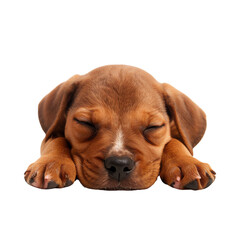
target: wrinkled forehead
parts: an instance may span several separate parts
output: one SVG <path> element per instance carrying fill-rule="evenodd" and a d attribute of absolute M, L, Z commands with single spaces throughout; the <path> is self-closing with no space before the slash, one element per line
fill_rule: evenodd
<path fill-rule="evenodd" d="M 87 78 L 82 82 L 80 87 L 79 87 L 77 95 L 74 101 L 73 106 L 77 108 L 81 107 L 86 108 L 93 108 L 97 106 L 108 109 L 115 112 L 119 116 L 131 111 L 145 108 L 153 111 L 155 110 L 164 111 L 164 104 L 162 98 L 157 90 L 157 82 L 138 74 L 125 74 L 107 74 L 93 77 L 93 76 Z"/>

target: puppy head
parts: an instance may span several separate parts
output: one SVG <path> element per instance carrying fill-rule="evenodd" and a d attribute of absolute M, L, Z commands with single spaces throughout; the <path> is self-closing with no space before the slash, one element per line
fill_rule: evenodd
<path fill-rule="evenodd" d="M 155 182 L 159 173 L 162 153 L 165 145 L 173 136 L 182 141 L 191 152 L 193 147 L 201 138 L 205 129 L 205 122 L 204 113 L 187 97 L 169 85 L 159 83 L 150 75 L 142 70 L 133 67 L 123 66 L 106 66 L 95 70 L 83 76 L 76 76 L 59 86 L 43 99 L 39 105 L 39 114 L 40 122 L 46 134 L 46 140 L 51 137 L 64 136 L 69 142 L 73 159 L 76 165 L 78 178 L 85 187 L 103 189 L 140 189 L 147 188 Z M 189 127 L 190 122 L 195 126 Z"/>

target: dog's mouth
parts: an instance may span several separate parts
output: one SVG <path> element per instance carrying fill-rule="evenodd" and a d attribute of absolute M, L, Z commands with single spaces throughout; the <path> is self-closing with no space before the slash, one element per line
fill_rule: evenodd
<path fill-rule="evenodd" d="M 101 190 L 123 190 L 127 191 L 132 190 L 137 190 L 149 188 L 156 180 L 157 176 L 157 172 L 152 170 L 156 168 L 148 167 L 145 174 L 139 171 L 139 160 L 134 162 L 130 159 L 125 157 L 121 157 L 115 158 L 110 158 L 108 162 L 98 159 L 95 161 L 91 161 L 82 157 L 81 155 L 74 155 L 73 157 L 76 167 L 78 178 L 84 187 Z"/>

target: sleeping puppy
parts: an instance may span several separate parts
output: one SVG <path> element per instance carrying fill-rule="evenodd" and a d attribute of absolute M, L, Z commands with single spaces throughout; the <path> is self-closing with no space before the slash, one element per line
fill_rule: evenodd
<path fill-rule="evenodd" d="M 199 161 L 193 157 L 193 147 L 197 145 L 203 136 L 206 128 L 206 117 L 204 112 L 192 101 L 185 95 L 168 84 L 157 82 L 151 75 L 140 69 L 133 67 L 121 65 L 113 65 L 98 68 L 85 75 L 76 75 L 58 86 L 46 96 L 42 100 L 39 104 L 39 117 L 40 123 L 46 135 L 41 146 L 41 157 L 35 162 L 30 165 L 25 173 L 25 180 L 32 186 L 45 189 L 54 188 L 60 188 L 69 186 L 78 178 L 84 187 L 96 189 L 117 190 L 146 189 L 154 183 L 159 175 L 163 182 L 177 189 L 191 189 L 195 190 L 207 188 L 215 180 L 215 173 L 208 164 Z"/>

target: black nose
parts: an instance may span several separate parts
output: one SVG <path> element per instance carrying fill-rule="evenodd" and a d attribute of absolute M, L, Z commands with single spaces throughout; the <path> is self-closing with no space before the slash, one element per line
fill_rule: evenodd
<path fill-rule="evenodd" d="M 113 156 L 105 159 L 105 167 L 108 171 L 109 175 L 113 178 L 119 181 L 125 178 L 133 169 L 135 165 L 135 163 L 131 158 L 124 156 L 118 157 L 120 156 Z"/>

